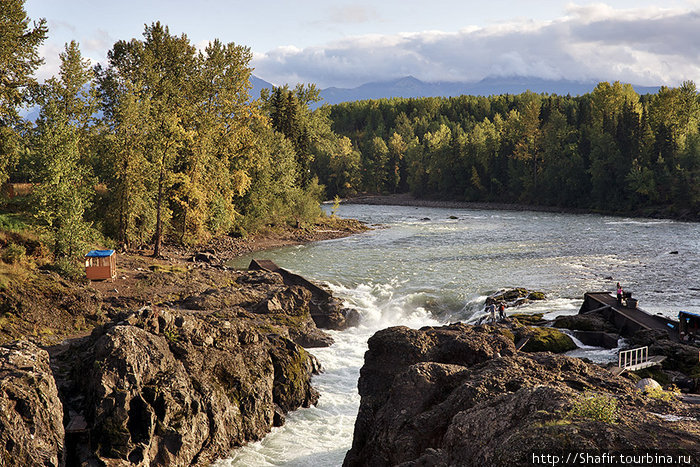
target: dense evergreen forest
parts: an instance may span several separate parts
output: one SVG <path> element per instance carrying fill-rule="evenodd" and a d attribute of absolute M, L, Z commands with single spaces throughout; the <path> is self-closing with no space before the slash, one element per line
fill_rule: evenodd
<path fill-rule="evenodd" d="M 387 99 L 346 103 L 319 110 L 330 115 L 335 132 L 350 139 L 343 157 L 334 159 L 316 155 L 314 169 L 330 195 L 346 196 L 360 192 L 393 193 L 411 191 L 415 196 L 456 200 L 517 203 L 598 210 L 604 212 L 670 216 L 697 219 L 700 211 L 700 103 L 695 84 L 689 81 L 676 88 L 662 88 L 657 94 L 639 96 L 629 84 L 600 82 L 591 93 L 578 97 L 526 93 L 486 97 L 464 96 L 451 98 Z"/>
<path fill-rule="evenodd" d="M 24 0 L 6 0 L 0 12 L 0 185 L 5 185 L 0 203 L 0 224 L 24 223 L 41 232 L 56 259 L 79 257 L 92 245 L 154 246 L 154 254 L 159 255 L 163 240 L 190 245 L 226 233 L 244 234 L 274 225 L 302 226 L 318 219 L 323 191 L 309 170 L 313 154 L 331 154 L 349 142 L 332 133 L 327 114 L 310 112 L 309 105 L 319 99 L 315 86 L 282 87 L 258 100 L 250 98 L 251 52 L 247 47 L 215 41 L 199 52 L 185 35 L 172 35 L 167 26 L 157 23 L 145 27 L 143 38 L 117 41 L 108 54 L 108 63 L 93 67 L 83 58 L 76 41 L 65 46 L 58 75 L 40 85 L 32 76 L 42 62 L 37 49 L 49 34 L 44 20 L 30 21 L 24 9 Z M 23 106 L 39 106 L 40 112 L 36 122 L 25 121 L 19 114 Z"/>

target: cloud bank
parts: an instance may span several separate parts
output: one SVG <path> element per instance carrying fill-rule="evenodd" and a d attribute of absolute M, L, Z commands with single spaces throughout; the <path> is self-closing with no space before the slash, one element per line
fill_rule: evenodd
<path fill-rule="evenodd" d="M 313 82 L 323 88 L 329 86 L 352 87 L 363 83 L 412 75 L 424 81 L 478 81 L 488 76 L 509 76 L 516 75 L 581 81 L 598 80 L 618 80 L 643 85 L 676 85 L 688 78 L 700 83 L 700 10 L 661 9 L 657 8 L 618 10 L 603 4 L 587 6 L 569 5 L 565 16 L 554 21 L 538 22 L 524 20 L 481 27 L 470 27 L 457 32 L 430 31 L 392 35 L 372 35 L 349 38 L 323 46 L 303 48 L 282 47 L 254 56 L 255 74 L 276 84 L 304 82 Z"/>

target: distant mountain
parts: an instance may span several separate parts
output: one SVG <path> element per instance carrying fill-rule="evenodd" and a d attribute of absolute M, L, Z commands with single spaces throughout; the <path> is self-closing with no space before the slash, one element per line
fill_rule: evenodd
<path fill-rule="evenodd" d="M 33 106 L 28 108 L 24 107 L 19 111 L 19 115 L 24 119 L 33 122 L 35 122 L 38 118 L 40 111 L 41 110 L 39 106 Z"/>
<path fill-rule="evenodd" d="M 477 82 L 425 82 L 411 76 L 401 78 L 387 81 L 370 82 L 354 88 L 330 87 L 319 91 L 323 100 L 311 107 L 316 108 L 323 104 L 334 104 L 353 101 L 397 97 L 407 98 L 470 95 L 480 95 L 485 96 L 501 94 L 519 94 L 529 90 L 536 93 L 545 93 L 563 95 L 579 95 L 591 92 L 598 81 L 582 82 L 563 80 L 548 80 L 532 77 L 489 77 Z M 261 89 L 272 89 L 274 85 L 252 74 L 250 95 L 252 99 L 259 99 Z M 38 118 L 40 108 L 35 106 L 30 108 L 24 108 L 20 113 L 22 117 L 33 122 Z M 633 85 L 638 94 L 657 93 L 660 87 L 652 87 Z"/>
<path fill-rule="evenodd" d="M 485 96 L 503 94 L 519 94 L 529 90 L 536 93 L 545 93 L 563 95 L 581 95 L 592 91 L 598 82 L 596 81 L 583 82 L 563 80 L 549 80 L 533 77 L 489 77 L 477 82 L 424 82 L 412 76 L 408 76 L 399 79 L 367 83 L 355 88 L 342 88 L 332 87 L 322 90 L 323 103 L 334 104 L 351 101 L 397 97 L 411 98 L 424 97 L 471 95 L 480 95 Z M 656 93 L 660 87 L 651 87 L 632 85 L 639 94 Z"/>
<path fill-rule="evenodd" d="M 260 96 L 260 91 L 263 89 L 273 89 L 274 85 L 252 74 L 250 80 L 252 85 L 252 89 L 250 91 L 250 95 L 252 99 L 258 99 Z"/>

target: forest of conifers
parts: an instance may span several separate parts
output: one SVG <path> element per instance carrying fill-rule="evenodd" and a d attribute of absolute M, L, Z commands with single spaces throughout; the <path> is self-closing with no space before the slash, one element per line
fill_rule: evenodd
<path fill-rule="evenodd" d="M 249 96 L 252 54 L 247 47 L 215 41 L 199 52 L 185 35 L 174 35 L 160 22 L 146 27 L 142 38 L 115 42 L 106 63 L 92 68 L 74 41 L 65 46 L 58 75 L 40 84 L 33 76 L 42 61 L 37 52 L 48 33 L 44 20 L 33 22 L 25 15 L 24 0 L 3 0 L 0 25 L 0 186 L 25 186 L 25 196 L 14 197 L 6 190 L 0 198 L 0 213 L 20 213 L 46 235 L 55 258 L 74 258 L 92 244 L 152 245 L 157 256 L 163 240 L 191 245 L 221 234 L 253 232 L 265 226 L 313 222 L 320 214 L 319 199 L 363 193 L 411 192 L 420 197 L 546 205 L 621 213 L 658 214 L 696 219 L 700 208 L 700 106 L 694 82 L 687 82 L 677 88 L 663 88 L 655 95 L 638 96 L 630 85 L 600 83 L 592 93 L 577 98 L 533 94 L 363 101 L 309 109 L 320 97 L 314 85 L 285 86 L 263 91 L 259 99 Z M 31 105 L 40 109 L 35 123 L 21 118 L 21 110 Z"/>
<path fill-rule="evenodd" d="M 657 94 L 639 96 L 629 84 L 600 82 L 591 93 L 577 97 L 527 93 L 486 97 L 464 96 L 449 98 L 387 99 L 339 104 L 328 109 L 334 132 L 349 138 L 357 152 L 347 152 L 343 158 L 334 160 L 318 155 L 313 166 L 331 195 L 369 191 L 391 193 L 409 191 L 420 197 L 529 204 L 598 210 L 604 212 L 675 216 L 697 219 L 700 207 L 700 102 L 694 82 L 689 81 L 676 88 L 663 87 Z"/>

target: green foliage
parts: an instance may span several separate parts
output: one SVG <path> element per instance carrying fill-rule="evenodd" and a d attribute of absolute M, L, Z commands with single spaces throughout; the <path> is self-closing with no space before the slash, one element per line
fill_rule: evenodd
<path fill-rule="evenodd" d="M 617 401 L 614 397 L 604 394 L 599 394 L 587 391 L 583 396 L 576 400 L 569 411 L 567 416 L 603 422 L 612 424 L 617 422 L 618 416 L 618 406 Z"/>
<path fill-rule="evenodd" d="M 533 327 L 529 329 L 530 339 L 522 350 L 528 352 L 538 352 L 549 351 L 555 353 L 561 353 L 576 349 L 576 345 L 570 337 L 561 331 L 554 328 L 547 328 Z"/>
<path fill-rule="evenodd" d="M 91 82 L 91 71 L 88 63 L 82 59 L 76 43 L 72 42 L 61 56 L 61 79 L 52 78 L 36 90 L 36 99 L 42 106 L 32 146 L 33 152 L 32 156 L 37 167 L 34 181 L 37 185 L 32 194 L 32 206 L 35 217 L 51 236 L 53 253 L 58 258 L 67 257 L 69 264 L 72 257 L 82 254 L 87 247 L 87 240 L 91 235 L 91 228 L 84 215 L 93 194 L 94 186 L 90 172 L 82 162 L 83 155 L 81 150 L 87 137 L 85 129 L 94 109 L 93 99 L 82 90 Z"/>
<path fill-rule="evenodd" d="M 340 206 L 341 198 L 336 194 L 334 198 L 334 201 L 331 210 L 331 217 L 336 217 L 336 214 Z"/>
<path fill-rule="evenodd" d="M 19 263 L 23 261 L 26 257 L 26 249 L 23 245 L 19 245 L 14 243 L 11 243 L 4 248 L 3 248 L 0 256 L 2 260 L 6 263 L 11 264 Z"/>
<path fill-rule="evenodd" d="M 98 80 L 107 123 L 100 138 L 113 162 L 99 171 L 110 189 L 108 204 L 112 209 L 107 225 L 121 244 L 145 244 L 153 237 L 157 256 L 163 237 L 187 244 L 200 242 L 235 229 L 252 231 L 266 224 L 306 218 L 310 215 L 309 201 L 317 211 L 318 205 L 309 169 L 312 158 L 312 145 L 322 138 L 315 129 L 317 124 L 307 106 L 319 96 L 315 87 L 280 88 L 262 103 L 249 100 L 251 70 L 248 64 L 252 56 L 248 48 L 214 41 L 198 54 L 185 35 L 173 37 L 166 26 L 157 23 L 146 27 L 143 40 L 118 41 L 109 53 L 109 65 L 105 68 L 98 67 Z M 265 112 L 269 115 L 274 131 L 269 127 Z"/>
<path fill-rule="evenodd" d="M 164 336 L 170 344 L 174 344 L 180 341 L 180 335 L 178 330 L 176 329 L 170 328 L 163 331 Z"/>
<path fill-rule="evenodd" d="M 27 225 L 20 215 L 16 214 L 6 213 L 0 213 L 0 230 L 15 232 L 23 231 L 27 229 Z"/>
<path fill-rule="evenodd" d="M 688 81 L 677 88 L 662 88 L 657 94 L 639 97 L 629 84 L 601 82 L 591 93 L 576 97 L 527 93 L 486 97 L 469 96 L 413 99 L 395 98 L 337 104 L 327 109 L 335 132 L 348 138 L 359 151 L 362 176 L 354 190 L 358 192 L 412 192 L 415 196 L 474 201 L 519 202 L 531 204 L 590 209 L 608 212 L 627 213 L 663 212 L 667 214 L 697 216 L 700 209 L 700 100 L 694 83 Z M 342 193 L 328 159 L 321 159 L 314 169 L 330 195 Z"/>
<path fill-rule="evenodd" d="M 84 277 L 85 275 L 84 267 L 75 260 L 67 257 L 60 257 L 53 263 L 46 267 L 51 270 L 68 279 L 77 280 Z"/>
<path fill-rule="evenodd" d="M 286 86 L 274 88 L 270 97 L 264 103 L 266 109 L 269 113 L 271 123 L 273 128 L 284 136 L 293 146 L 298 168 L 299 183 L 304 188 L 309 184 L 312 178 L 311 173 L 311 165 L 313 161 L 313 145 L 318 139 L 323 128 L 319 128 L 319 120 L 315 119 L 308 106 L 309 104 L 319 100 L 319 92 L 315 85 L 306 86 L 299 84 L 293 91 Z"/>
<path fill-rule="evenodd" d="M 667 402 L 675 401 L 679 399 L 681 393 L 680 389 L 673 384 L 669 389 L 665 390 L 661 387 L 655 387 L 647 389 L 644 393 L 650 398 Z"/>
<path fill-rule="evenodd" d="M 0 185 L 4 184 L 18 159 L 21 148 L 21 139 L 18 131 L 20 124 L 18 109 L 21 105 L 32 101 L 28 89 L 36 83 L 33 74 L 42 62 L 38 52 L 39 47 L 46 37 L 47 30 L 44 18 L 30 26 L 31 21 L 26 15 L 24 7 L 25 0 L 3 0 L 0 10 L 0 163 Z"/>

